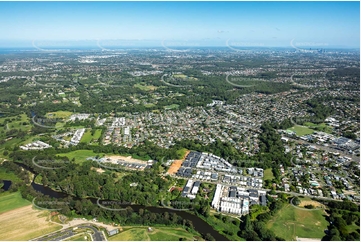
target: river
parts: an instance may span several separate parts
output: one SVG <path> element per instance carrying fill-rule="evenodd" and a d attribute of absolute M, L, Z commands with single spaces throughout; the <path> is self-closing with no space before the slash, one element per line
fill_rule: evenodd
<path fill-rule="evenodd" d="M 171 213 L 175 213 L 185 219 L 192 221 L 195 230 L 204 235 L 208 233 L 212 235 L 217 241 L 230 241 L 226 237 L 222 235 L 211 226 L 203 220 L 197 216 L 183 211 L 179 211 L 161 207 L 155 207 L 139 205 L 123 205 L 124 208 L 130 206 L 136 213 L 141 209 L 147 210 L 154 213 L 162 213 L 166 212 Z M 52 198 L 64 198 L 68 196 L 68 194 L 52 190 L 51 188 L 38 184 L 34 183 L 35 177 L 30 185 L 37 191 Z M 27 166 L 21 163 L 15 162 L 16 164 L 29 171 L 35 174 L 34 170 Z M 97 204 L 97 198 L 86 198 L 94 204 Z"/>
<path fill-rule="evenodd" d="M 2 188 L 4 191 L 8 191 L 12 183 L 10 180 L 3 180 L 4 185 L 3 186 Z"/>

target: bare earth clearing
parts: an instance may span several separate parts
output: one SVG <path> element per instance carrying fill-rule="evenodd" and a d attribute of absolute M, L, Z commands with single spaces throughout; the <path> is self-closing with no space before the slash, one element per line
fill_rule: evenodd
<path fill-rule="evenodd" d="M 116 163 L 118 160 L 125 161 L 129 163 L 138 163 L 145 164 L 148 162 L 144 161 L 135 159 L 130 156 L 127 157 L 123 156 L 105 156 L 104 158 L 112 160 L 109 162 L 114 163 Z"/>
<path fill-rule="evenodd" d="M 184 159 L 176 160 L 174 161 L 167 172 L 167 173 L 172 175 L 176 173 L 179 169 L 181 166 L 183 162 L 190 152 L 189 149 L 185 154 L 183 158 Z"/>
<path fill-rule="evenodd" d="M 184 161 L 179 160 L 175 160 L 170 167 L 167 173 L 169 174 L 173 174 L 172 175 L 176 173 L 178 171 L 181 166 L 183 162 Z"/>

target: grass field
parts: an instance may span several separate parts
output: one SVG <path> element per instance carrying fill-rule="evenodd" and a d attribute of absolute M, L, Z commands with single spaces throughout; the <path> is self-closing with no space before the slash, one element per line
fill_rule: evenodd
<path fill-rule="evenodd" d="M 1 214 L 0 219 L 0 240 L 13 241 L 11 240 L 24 241 L 29 240 L 60 229 L 63 227 L 52 223 L 46 220 L 49 214 L 49 211 L 42 211 L 33 209 L 31 205 L 27 205 Z"/>
<path fill-rule="evenodd" d="M 56 112 L 50 112 L 46 114 L 46 117 L 51 118 L 69 118 L 72 114 L 72 112 L 66 111 L 58 111 Z"/>
<path fill-rule="evenodd" d="M 300 202 L 301 201 L 299 205 L 297 206 L 301 207 L 305 207 L 307 205 L 312 205 L 316 208 L 324 208 L 324 205 L 319 202 L 313 200 L 309 197 L 302 197 L 304 198 L 300 198 Z"/>
<path fill-rule="evenodd" d="M 187 75 L 181 74 L 174 74 L 173 77 L 176 78 L 186 79 L 193 80 L 199 80 L 197 78 L 193 77 L 188 77 Z"/>
<path fill-rule="evenodd" d="M 144 85 L 137 83 L 139 84 L 135 84 L 134 87 L 138 88 L 145 91 L 152 91 L 157 89 L 157 87 L 153 86 L 148 86 Z"/>
<path fill-rule="evenodd" d="M 85 159 L 89 157 L 94 157 L 99 154 L 94 153 L 92 150 L 76 150 L 71 152 L 58 154 L 58 156 L 63 157 L 68 157 L 70 161 L 71 160 L 74 158 L 75 158 L 75 163 L 79 163 L 78 164 L 83 162 L 87 160 Z"/>
<path fill-rule="evenodd" d="M 303 238 L 316 238 L 321 239 L 325 235 L 324 230 L 327 228 L 328 224 L 324 216 L 324 210 L 311 210 L 309 211 L 301 209 L 298 209 L 289 204 L 288 204 L 283 208 L 268 222 L 267 227 L 273 231 L 276 235 L 287 240 L 295 240 L 297 236 Z"/>
<path fill-rule="evenodd" d="M 310 127 L 309 128 L 328 133 L 332 133 L 332 127 L 331 127 L 324 123 L 316 124 L 315 124 L 311 122 L 306 122 L 305 121 L 304 126 Z"/>
<path fill-rule="evenodd" d="M 0 168 L 0 178 L 3 180 L 7 180 L 16 181 L 20 182 L 21 180 L 21 179 L 17 177 L 14 173 L 5 171 L 5 169 L 1 167 Z"/>
<path fill-rule="evenodd" d="M 264 180 L 268 180 L 266 179 L 272 180 L 274 177 L 272 170 L 272 168 L 267 168 L 269 169 L 264 170 Z"/>
<path fill-rule="evenodd" d="M 295 126 L 289 129 L 290 130 L 296 132 L 297 137 L 298 136 L 301 136 L 311 134 L 315 131 L 314 130 L 309 128 L 297 125 L 295 125 Z"/>
<path fill-rule="evenodd" d="M 186 238 L 188 242 L 193 240 L 194 235 L 188 232 L 182 228 L 152 227 L 152 231 L 148 233 L 148 227 L 123 227 L 124 231 L 114 236 L 108 238 L 108 240 L 113 241 L 144 241 L 142 240 L 151 241 L 179 241 L 180 238 Z"/>
<path fill-rule="evenodd" d="M 31 128 L 31 124 L 32 124 L 30 120 L 25 114 L 21 114 L 21 115 L 10 117 L 8 117 L 0 118 L 0 123 L 5 123 L 3 122 L 7 119 L 10 119 L 10 122 L 8 122 L 8 125 L 4 127 L 1 127 L 0 131 L 6 131 L 12 129 L 19 129 L 23 131 L 29 131 Z M 23 123 L 25 122 L 26 124 L 24 125 Z"/>
<path fill-rule="evenodd" d="M 92 141 L 93 140 L 98 140 L 100 138 L 102 130 L 98 129 L 96 129 L 94 135 L 91 135 L 91 130 L 86 130 L 86 131 L 82 137 L 81 141 L 79 142 L 83 142 L 88 143 Z"/>
<path fill-rule="evenodd" d="M 176 109 L 180 106 L 177 104 L 171 104 L 173 105 L 164 106 L 164 107 L 166 110 L 171 109 Z"/>
<path fill-rule="evenodd" d="M 4 213 L 5 212 L 31 204 L 31 202 L 22 198 L 20 192 L 10 193 L 7 192 L 3 194 L 0 194 L 0 214 Z"/>

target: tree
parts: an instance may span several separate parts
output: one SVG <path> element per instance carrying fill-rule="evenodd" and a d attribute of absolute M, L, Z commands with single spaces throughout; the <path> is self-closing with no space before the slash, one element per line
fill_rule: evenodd
<path fill-rule="evenodd" d="M 330 239 L 330 241 L 341 241 L 341 240 L 340 236 L 336 235 L 333 235 Z"/>
<path fill-rule="evenodd" d="M 253 230 L 253 227 L 250 216 L 249 214 L 248 214 L 244 216 L 243 222 L 241 227 L 243 228 L 240 228 L 246 232 L 246 233 Z"/>
<path fill-rule="evenodd" d="M 214 237 L 209 233 L 207 233 L 204 238 L 206 241 L 215 241 Z"/>
<path fill-rule="evenodd" d="M 301 202 L 299 198 L 300 197 L 294 197 L 292 201 L 294 205 L 298 206 Z"/>

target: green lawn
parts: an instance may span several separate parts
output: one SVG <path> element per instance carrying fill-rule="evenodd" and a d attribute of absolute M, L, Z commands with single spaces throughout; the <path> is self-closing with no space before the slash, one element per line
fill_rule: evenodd
<path fill-rule="evenodd" d="M 306 126 L 312 129 L 325 132 L 328 133 L 332 133 L 332 127 L 331 127 L 324 123 L 316 124 L 315 124 L 311 122 L 306 122 L 305 121 L 304 126 Z"/>
<path fill-rule="evenodd" d="M 4 168 L 0 167 L 0 179 L 5 180 L 10 180 L 16 182 L 16 181 L 20 182 L 21 180 L 21 179 L 17 177 L 14 173 L 10 172 L 7 172 Z"/>
<path fill-rule="evenodd" d="M 72 112 L 66 111 L 57 111 L 55 112 L 50 112 L 46 114 L 46 117 L 51 118 L 69 118 L 71 116 Z"/>
<path fill-rule="evenodd" d="M 94 157 L 99 154 L 93 152 L 92 150 L 76 150 L 71 152 L 58 154 L 58 156 L 63 157 L 68 157 L 70 161 L 71 160 L 74 158 L 75 158 L 75 163 L 79 163 L 78 164 L 83 162 L 87 160 L 85 159 L 89 157 Z"/>
<path fill-rule="evenodd" d="M 176 109 L 180 106 L 177 104 L 171 104 L 173 105 L 164 106 L 165 109 Z"/>
<path fill-rule="evenodd" d="M 185 230 L 180 228 L 162 228 L 160 229 L 154 229 L 155 231 L 149 233 L 149 236 L 152 241 L 179 241 L 180 238 L 186 238 L 188 242 L 193 240 L 193 235 Z"/>
<path fill-rule="evenodd" d="M 108 238 L 109 241 L 149 241 L 150 239 L 148 235 L 147 234 L 147 229 L 145 228 L 134 228 L 121 232 L 118 234 Z"/>
<path fill-rule="evenodd" d="M 31 129 L 32 125 L 31 120 L 25 115 L 27 114 L 22 114 L 21 113 L 20 118 L 17 116 L 8 117 L 0 118 L 0 123 L 4 123 L 5 119 L 10 119 L 10 122 L 8 122 L 8 125 L 2 128 L 2 130 L 7 131 L 11 129 L 20 129 L 23 131 L 28 131 Z M 25 122 L 28 124 L 23 124 Z M 9 129 L 6 128 L 8 127 Z"/>
<path fill-rule="evenodd" d="M 311 210 L 309 211 L 301 209 L 298 209 L 289 204 L 287 204 L 267 223 L 267 227 L 273 231 L 276 235 L 287 240 L 294 240 L 298 237 L 305 238 L 314 238 L 321 239 L 325 235 L 324 231 L 327 227 L 328 223 L 325 218 L 323 210 Z"/>
<path fill-rule="evenodd" d="M 149 86 L 138 83 L 139 84 L 135 84 L 134 87 L 138 88 L 145 91 L 150 91 L 150 90 L 152 91 L 157 89 L 157 87 L 150 85 Z"/>
<path fill-rule="evenodd" d="M 274 177 L 272 170 L 272 168 L 267 168 L 269 169 L 265 169 L 264 172 L 264 180 L 268 180 L 266 179 L 272 180 Z"/>
<path fill-rule="evenodd" d="M 315 131 L 314 130 L 309 128 L 297 125 L 295 125 L 295 126 L 289 129 L 290 130 L 296 132 L 297 137 L 298 136 L 301 136 L 311 134 Z"/>
<path fill-rule="evenodd" d="M 91 130 L 86 130 L 86 131 L 83 136 L 80 142 L 88 143 L 92 141 L 93 140 L 98 140 L 100 138 L 102 131 L 103 130 L 97 129 L 96 128 L 94 135 L 91 135 Z"/>
<path fill-rule="evenodd" d="M 0 214 L 4 212 L 8 211 L 21 207 L 26 206 L 31 204 L 31 202 L 22 198 L 20 192 L 10 193 L 6 192 L 2 194 L 0 194 Z"/>
<path fill-rule="evenodd" d="M 118 234 L 108 238 L 109 241 L 142 241 L 146 240 L 157 241 L 179 241 L 180 238 L 185 238 L 189 241 L 192 241 L 195 235 L 189 232 L 182 228 L 157 227 L 151 227 L 153 231 L 148 232 L 148 227 L 132 227 L 130 228 L 124 227 L 124 231 L 123 231 Z"/>

